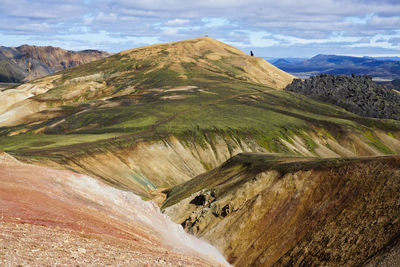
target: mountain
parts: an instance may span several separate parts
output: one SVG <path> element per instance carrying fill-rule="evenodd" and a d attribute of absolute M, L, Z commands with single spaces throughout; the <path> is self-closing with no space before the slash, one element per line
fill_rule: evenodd
<path fill-rule="evenodd" d="M 400 57 L 398 56 L 386 56 L 381 57 L 368 57 L 371 58 L 379 60 L 383 60 L 394 61 L 400 61 Z"/>
<path fill-rule="evenodd" d="M 288 60 L 286 59 L 279 59 L 277 60 L 272 64 L 276 65 L 274 64 L 279 65 L 284 65 L 292 63 Z"/>
<path fill-rule="evenodd" d="M 284 90 L 298 93 L 324 102 L 334 104 L 342 107 L 349 111 L 362 116 L 400 120 L 400 94 L 389 89 L 389 90 L 373 82 L 371 77 L 354 75 L 350 76 L 340 75 L 321 74 L 304 80 L 296 79 L 289 85 Z"/>
<path fill-rule="evenodd" d="M 275 255 L 269 262 L 290 263 L 302 261 L 302 249 L 327 258 L 320 265 L 339 265 L 344 262 L 361 263 L 396 244 L 399 228 L 395 218 L 399 213 L 396 205 L 398 172 L 397 156 L 400 152 L 400 121 L 359 116 L 335 105 L 324 103 L 283 89 L 293 81 L 293 76 L 273 66 L 261 58 L 249 56 L 235 48 L 208 37 L 202 37 L 178 42 L 148 46 L 129 50 L 92 62 L 58 72 L 0 92 L 0 149 L 24 164 L 38 165 L 47 169 L 72 172 L 97 179 L 102 185 L 101 190 L 92 189 L 94 184 L 82 183 L 77 199 L 86 203 L 87 199 L 94 199 L 88 205 L 100 211 L 113 198 L 105 192 L 106 204 L 98 192 L 94 197 L 91 191 L 119 190 L 156 203 L 179 224 L 183 224 L 188 232 L 201 234 L 221 250 L 228 260 L 238 266 L 244 266 L 259 262 L 254 255 Z M 67 186 L 66 194 L 76 192 L 68 186 L 76 178 L 53 180 L 48 179 L 44 183 L 55 188 L 54 197 Z M 354 223 L 353 217 L 365 215 L 364 225 L 376 222 L 377 226 L 369 229 L 349 227 Z M 339 227 L 326 228 L 332 235 L 322 238 L 324 222 L 340 223 L 349 229 L 340 233 Z M 355 210 L 348 225 L 342 221 L 355 207 L 365 205 L 371 216 Z M 283 219 L 269 224 L 264 209 L 277 204 L 272 214 Z M 324 243 L 316 250 L 312 249 L 318 240 L 339 242 L 334 244 L 335 250 L 331 251 Z M 231 221 L 230 212 L 236 210 L 236 200 L 243 213 Z M 217 197 L 221 209 L 213 210 L 206 205 Z M 343 249 L 348 251 L 342 256 L 326 256 L 343 252 L 339 240 L 343 240 Z M 264 238 L 263 233 L 278 233 L 269 241 Z M 371 202 L 369 202 L 364 184 L 371 187 Z M 335 219 L 335 207 L 345 217 Z M 360 182 L 361 176 L 368 176 L 368 184 Z M 361 238 L 359 242 L 351 235 L 352 231 Z M 254 158 L 246 159 L 248 153 L 255 153 Z M 199 192 L 215 188 L 215 193 Z M 271 194 L 258 193 L 273 188 Z M 275 183 L 284 183 L 285 186 L 273 187 Z M 243 257 L 242 252 L 249 252 L 249 258 Z M 224 185 L 218 189 L 213 181 Z M 127 222 L 129 218 L 123 216 L 120 221 Z M 234 205 L 225 207 L 229 199 Z M 381 229 L 390 229 L 384 236 Z M 70 198 L 63 198 L 64 203 L 69 203 Z M 309 239 L 311 245 L 301 245 Z M 17 198 L 24 200 L 24 192 Z M 284 161 L 292 167 L 286 169 Z M 351 254 L 358 255 L 351 261 Z M 253 241 L 261 236 L 259 243 Z"/>
<path fill-rule="evenodd" d="M 49 46 L 37 46 L 24 45 L 17 47 L 8 47 L 0 46 L 0 82 L 11 83 L 19 83 L 28 81 L 48 75 L 65 69 L 83 64 L 109 56 L 110 53 L 94 50 L 85 50 L 76 52 L 72 51 L 68 51 L 60 48 Z"/>
<path fill-rule="evenodd" d="M 366 57 L 336 56 L 338 55 L 323 55 L 321 54 L 302 61 L 278 60 L 272 63 L 277 67 L 296 76 L 306 77 L 322 73 L 327 74 L 338 74 L 349 75 L 353 74 L 360 75 L 368 75 L 375 78 L 386 79 L 395 79 L 400 77 L 400 61 L 396 60 L 392 58 L 388 59 L 381 59 Z"/>
<path fill-rule="evenodd" d="M 307 58 L 296 58 L 292 57 L 290 58 L 264 58 L 268 61 L 274 65 L 277 64 L 291 64 L 303 62 Z"/>

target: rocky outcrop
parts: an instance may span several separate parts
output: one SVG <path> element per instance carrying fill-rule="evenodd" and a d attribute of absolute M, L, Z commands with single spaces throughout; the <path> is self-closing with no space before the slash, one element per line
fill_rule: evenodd
<path fill-rule="evenodd" d="M 164 211 L 176 222 L 181 224 L 189 232 L 209 241 L 221 250 L 234 266 L 359 266 L 398 242 L 400 230 L 400 204 L 399 200 L 400 188 L 400 156 L 394 156 L 351 159 L 321 159 L 265 154 L 241 154 L 230 159 L 219 167 L 167 191 L 167 199 L 164 203 Z"/>
<path fill-rule="evenodd" d="M 10 82 L 19 83 L 29 81 L 38 78 L 69 68 L 80 65 L 109 56 L 110 53 L 94 50 L 85 50 L 76 52 L 50 46 L 46 46 L 42 47 L 38 46 L 23 45 L 18 47 L 0 47 L 0 82 Z"/>
<path fill-rule="evenodd" d="M 358 76 L 332 75 L 323 74 L 303 80 L 296 79 L 289 85 L 284 90 L 298 93 L 321 101 L 342 107 L 349 111 L 362 116 L 400 120 L 400 95 L 390 90 L 388 90 L 373 82 L 371 77 L 365 76 Z"/>

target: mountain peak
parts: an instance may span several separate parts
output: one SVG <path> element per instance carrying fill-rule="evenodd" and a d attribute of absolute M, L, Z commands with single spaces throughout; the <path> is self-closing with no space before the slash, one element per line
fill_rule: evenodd
<path fill-rule="evenodd" d="M 145 61 L 152 65 L 156 69 L 166 68 L 178 72 L 178 77 L 189 77 L 193 71 L 204 73 L 204 75 L 213 76 L 217 79 L 222 78 L 237 79 L 250 82 L 264 84 L 277 89 L 283 89 L 293 78 L 293 76 L 278 69 L 261 58 L 250 56 L 238 49 L 229 45 L 209 37 L 200 37 L 186 40 L 168 43 L 158 44 L 136 48 L 124 51 L 115 56 L 119 59 L 138 61 Z"/>
<path fill-rule="evenodd" d="M 200 37 L 173 42 L 167 43 L 157 44 L 136 48 L 131 49 L 121 52 L 123 54 L 145 50 L 149 51 L 152 50 L 157 54 L 160 50 L 164 50 L 168 52 L 174 52 L 178 55 L 186 55 L 188 54 L 193 55 L 197 55 L 211 52 L 216 53 L 232 53 L 234 54 L 247 55 L 242 51 L 229 45 L 212 38 L 204 36 L 205 37 Z"/>
<path fill-rule="evenodd" d="M 314 56 L 310 59 L 321 59 L 325 58 L 332 57 L 332 55 L 320 54 L 318 54 Z"/>

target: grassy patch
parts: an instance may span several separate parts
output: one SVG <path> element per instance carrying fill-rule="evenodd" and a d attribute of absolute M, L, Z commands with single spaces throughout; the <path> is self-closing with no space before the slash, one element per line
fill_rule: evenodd
<path fill-rule="evenodd" d="M 50 148 L 82 143 L 87 143 L 111 138 L 116 137 L 122 135 L 119 133 L 114 133 L 110 134 L 102 134 L 94 135 L 96 134 L 88 135 L 90 134 L 84 135 L 30 135 L 24 134 L 13 136 L 0 136 L 0 151 L 13 151 L 24 150 L 34 148 Z"/>
<path fill-rule="evenodd" d="M 302 135 L 301 135 L 304 142 L 306 146 L 307 150 L 312 151 L 310 152 L 314 152 L 314 150 L 319 146 L 304 132 L 302 132 Z"/>
<path fill-rule="evenodd" d="M 365 131 L 363 134 L 363 136 L 367 138 L 369 141 L 371 145 L 372 145 L 380 151 L 385 154 L 395 154 L 395 152 L 394 152 L 384 144 L 370 131 Z"/>

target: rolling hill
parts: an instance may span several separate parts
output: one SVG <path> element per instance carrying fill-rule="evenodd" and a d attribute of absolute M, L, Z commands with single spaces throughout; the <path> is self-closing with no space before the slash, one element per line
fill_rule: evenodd
<path fill-rule="evenodd" d="M 396 242 L 399 231 L 397 202 L 399 169 L 397 156 L 400 152 L 400 121 L 362 117 L 337 106 L 320 102 L 293 92 L 283 90 L 295 77 L 273 66 L 261 58 L 252 57 L 235 48 L 208 37 L 202 37 L 173 43 L 153 45 L 129 50 L 108 57 L 37 79 L 0 93 L 0 149 L 22 162 L 54 169 L 66 170 L 93 177 L 110 186 L 158 203 L 178 223 L 192 233 L 206 238 L 220 249 L 230 262 L 238 266 L 301 263 L 303 251 L 317 251 L 307 258 L 303 262 L 330 265 L 346 263 L 363 263 Z M 268 213 L 282 215 L 278 221 L 268 221 Z M 356 218 L 366 218 L 359 226 L 351 226 Z M 274 234 L 274 240 L 264 242 L 267 233 Z M 330 240 L 335 241 L 332 251 L 325 243 Z M 355 230 L 361 241 L 351 239 Z M 356 208 L 364 203 L 366 207 L 363 212 Z M 338 224 L 349 228 L 341 233 Z M 377 223 L 376 227 L 364 227 L 371 223 Z M 208 204 L 217 203 L 216 211 Z M 231 200 L 233 206 L 226 206 L 226 202 Z M 363 176 L 368 183 L 361 183 Z M 383 237 L 370 239 L 374 235 Z M 374 213 L 379 206 L 380 213 Z"/>

